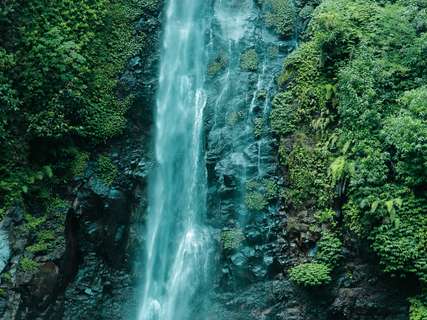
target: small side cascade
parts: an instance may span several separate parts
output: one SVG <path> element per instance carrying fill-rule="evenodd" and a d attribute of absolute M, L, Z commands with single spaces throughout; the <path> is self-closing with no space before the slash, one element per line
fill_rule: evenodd
<path fill-rule="evenodd" d="M 232 247 L 223 248 L 228 253 L 220 259 L 227 259 L 220 271 L 223 284 L 225 278 L 236 284 L 241 281 L 263 280 L 271 268 L 273 261 L 268 257 L 258 256 L 253 247 L 265 244 L 269 241 L 269 232 L 278 220 L 272 218 L 278 211 L 278 186 L 281 182 L 278 177 L 276 141 L 271 132 L 270 125 L 270 115 L 273 99 L 277 90 L 277 77 L 282 70 L 284 58 L 295 48 L 295 40 L 282 40 L 265 24 L 266 8 L 257 1 L 223 1 L 217 0 L 215 4 L 214 18 L 210 35 L 210 53 L 209 76 L 207 88 L 208 95 L 207 116 L 207 160 L 209 191 L 208 196 L 208 214 L 211 224 L 221 230 L 220 241 L 224 245 Z M 237 31 L 229 33 L 231 23 L 238 26 Z"/>

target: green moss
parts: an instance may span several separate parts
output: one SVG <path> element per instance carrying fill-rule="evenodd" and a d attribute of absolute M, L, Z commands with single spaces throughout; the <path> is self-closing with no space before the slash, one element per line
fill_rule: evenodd
<path fill-rule="evenodd" d="M 272 127 L 280 140 L 279 152 L 287 184 L 282 192 L 289 210 L 317 212 L 317 228 L 337 232 L 351 232 L 352 237 L 366 241 L 377 255 L 385 272 L 398 277 L 416 276 L 422 284 L 427 282 L 427 240 L 425 235 L 427 231 L 425 191 L 427 150 L 424 146 L 427 133 L 426 118 L 426 60 L 423 56 L 427 36 L 425 24 L 420 22 L 426 14 L 427 6 L 424 1 L 385 1 L 325 0 L 313 11 L 309 7 L 300 12 L 302 18 L 312 17 L 303 42 L 286 60 L 278 83 L 282 90 L 274 99 L 271 120 Z M 340 245 L 338 236 L 323 236 L 319 243 L 319 254 L 321 262 L 335 261 Z M 341 219 L 336 219 L 330 210 L 332 203 L 343 202 Z"/>
<path fill-rule="evenodd" d="M 233 112 L 228 113 L 227 118 L 227 125 L 232 126 L 236 125 L 243 117 L 243 113 L 241 112 L 237 112 L 233 111 Z"/>
<path fill-rule="evenodd" d="M 7 283 L 11 283 L 12 281 L 12 276 L 11 272 L 4 272 L 1 276 L 1 281 L 2 283 L 6 282 Z"/>
<path fill-rule="evenodd" d="M 290 279 L 298 285 L 305 287 L 314 287 L 319 286 L 330 283 L 332 279 L 331 280 L 330 273 L 330 268 L 326 265 L 318 263 L 305 263 L 300 265 L 293 267 L 289 272 Z"/>
<path fill-rule="evenodd" d="M 49 198 L 46 211 L 48 216 L 60 216 L 64 217 L 66 215 L 67 211 L 70 207 L 70 202 L 61 198 L 56 196 L 51 196 L 53 197 L 49 197 Z"/>
<path fill-rule="evenodd" d="M 209 64 L 208 69 L 208 74 L 209 76 L 213 76 L 217 75 L 220 71 L 224 69 L 228 63 L 228 60 L 225 54 L 220 54 Z"/>
<path fill-rule="evenodd" d="M 257 180 L 251 180 L 247 182 L 245 187 L 246 187 L 247 192 L 248 191 L 255 191 L 259 189 L 261 185 Z"/>
<path fill-rule="evenodd" d="M 47 243 L 43 242 L 39 242 L 41 243 L 38 243 L 31 245 L 26 248 L 27 251 L 33 253 L 42 253 L 48 251 L 49 247 Z"/>
<path fill-rule="evenodd" d="M 263 181 L 265 197 L 269 201 L 276 199 L 279 193 L 279 187 L 275 181 L 271 179 L 264 179 Z"/>
<path fill-rule="evenodd" d="M 243 232 L 241 229 L 229 229 L 231 230 L 226 230 L 222 231 L 221 236 L 221 242 L 224 249 L 226 249 L 230 250 L 239 248 L 241 244 L 245 239 Z"/>
<path fill-rule="evenodd" d="M 260 211 L 264 209 L 267 205 L 268 204 L 266 199 L 262 193 L 255 191 L 248 193 L 245 198 L 245 203 L 247 207 L 249 210 Z"/>
<path fill-rule="evenodd" d="M 89 151 L 121 132 L 126 124 L 125 114 L 133 100 L 128 88 L 119 79 L 130 58 L 136 55 L 144 56 L 150 37 L 139 31 L 135 33 L 135 22 L 144 14 L 149 15 L 159 8 L 160 2 L 156 0 L 125 0 L 63 1 L 46 3 L 39 0 L 30 2 L 15 2 L 6 4 L 1 13 L 2 29 L 0 40 L 2 47 L 0 51 L 0 103 L 2 110 L 0 117 L 0 139 L 3 151 L 0 158 L 0 216 L 18 201 L 30 199 L 36 203 L 38 199 L 38 190 L 42 184 L 47 188 L 60 188 L 73 176 L 83 176 L 89 155 L 78 147 L 84 145 Z M 67 156 L 66 151 L 73 148 L 76 152 Z M 48 177 L 54 185 L 47 186 Z M 50 167 L 50 173 L 43 169 Z M 44 172 L 42 179 L 37 178 Z"/>
<path fill-rule="evenodd" d="M 270 11 L 265 18 L 268 25 L 273 28 L 280 35 L 284 37 L 290 37 L 294 34 L 295 24 L 296 24 L 297 10 L 292 0 L 265 0 L 265 3 L 270 7 Z"/>
<path fill-rule="evenodd" d="M 260 117 L 254 120 L 254 134 L 256 138 L 260 138 L 264 131 L 264 119 Z"/>
<path fill-rule="evenodd" d="M 110 186 L 114 181 L 117 176 L 118 172 L 118 170 L 116 166 L 108 156 L 102 155 L 98 158 L 96 165 L 95 171 L 97 176 L 105 183 Z"/>
<path fill-rule="evenodd" d="M 20 270 L 24 271 L 25 272 L 34 272 L 38 270 L 39 268 L 39 263 L 27 257 L 22 257 L 19 263 Z"/>
<path fill-rule="evenodd" d="M 388 216 L 385 223 L 372 231 L 371 236 L 373 241 L 372 246 L 380 258 L 380 263 L 384 269 L 384 271 L 393 275 L 399 275 L 404 277 L 408 274 L 415 274 L 423 283 L 427 283 L 427 217 L 425 214 L 426 200 L 413 198 L 402 203 L 402 206 L 395 208 L 389 207 L 389 210 L 385 209 L 384 214 Z M 374 214 L 380 214 L 378 211 Z"/>
<path fill-rule="evenodd" d="M 5 298 L 7 297 L 7 293 L 6 289 L 2 288 L 0 288 L 0 298 Z"/>
<path fill-rule="evenodd" d="M 26 222 L 25 227 L 25 228 L 31 232 L 32 232 L 36 231 L 39 227 L 45 223 L 47 219 L 45 216 L 37 217 L 35 217 L 27 213 L 24 216 Z"/>
<path fill-rule="evenodd" d="M 85 152 L 80 152 L 76 150 L 73 161 L 72 160 L 70 171 L 71 175 L 75 177 L 82 176 L 83 176 L 89 160 L 89 153 Z"/>
<path fill-rule="evenodd" d="M 255 49 L 249 49 L 243 53 L 242 54 L 240 58 L 240 66 L 242 70 L 249 71 L 257 71 L 258 67 L 258 55 Z"/>
<path fill-rule="evenodd" d="M 55 233 L 53 230 L 43 229 L 37 233 L 37 241 L 44 242 L 51 241 L 55 239 Z"/>
<path fill-rule="evenodd" d="M 337 214 L 334 210 L 327 208 L 329 209 L 326 209 L 317 213 L 316 214 L 315 216 L 317 223 L 322 224 L 330 225 L 334 226 L 335 224 L 335 220 L 337 216 Z"/>

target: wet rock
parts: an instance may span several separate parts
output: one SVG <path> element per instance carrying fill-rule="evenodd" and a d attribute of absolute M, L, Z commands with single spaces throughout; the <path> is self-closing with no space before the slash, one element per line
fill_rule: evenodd
<path fill-rule="evenodd" d="M 42 308 L 45 303 L 50 303 L 49 299 L 51 299 L 55 291 L 58 287 L 58 283 L 60 275 L 59 272 L 59 267 L 55 263 L 51 262 L 47 262 L 40 266 L 38 272 L 34 276 L 31 281 L 30 287 L 31 289 L 31 299 L 37 299 Z M 35 304 L 37 302 L 33 301 L 31 302 Z"/>
<path fill-rule="evenodd" d="M 247 258 L 243 253 L 239 252 L 234 254 L 230 257 L 232 263 L 237 267 L 242 267 L 246 264 L 247 260 Z"/>

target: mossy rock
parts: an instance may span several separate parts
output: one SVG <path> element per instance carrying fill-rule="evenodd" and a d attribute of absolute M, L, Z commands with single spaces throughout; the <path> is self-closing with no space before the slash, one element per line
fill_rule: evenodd
<path fill-rule="evenodd" d="M 240 229 L 234 228 L 236 229 L 233 229 L 223 230 L 221 234 L 221 242 L 224 249 L 229 250 L 235 249 L 239 248 L 241 244 L 245 239 L 244 232 Z"/>
<path fill-rule="evenodd" d="M 255 191 L 248 193 L 245 198 L 245 203 L 248 209 L 255 211 L 259 211 L 264 210 L 268 203 L 265 197 L 262 193 Z"/>
<path fill-rule="evenodd" d="M 95 172 L 98 178 L 100 178 L 106 185 L 111 186 L 113 183 L 118 174 L 118 169 L 111 159 L 111 158 L 105 155 L 100 155 L 96 163 Z"/>
<path fill-rule="evenodd" d="M 19 262 L 19 269 L 24 272 L 34 272 L 38 270 L 39 268 L 39 263 L 25 256 L 21 258 L 21 259 Z"/>
<path fill-rule="evenodd" d="M 225 68 L 228 63 L 228 58 L 224 55 L 226 54 L 220 54 L 209 64 L 208 69 L 208 75 L 210 76 L 214 76 L 216 75 Z"/>
<path fill-rule="evenodd" d="M 255 72 L 258 68 L 258 63 L 259 63 L 258 59 L 258 55 L 255 49 L 250 49 L 242 53 L 240 60 L 240 66 L 242 70 Z"/>

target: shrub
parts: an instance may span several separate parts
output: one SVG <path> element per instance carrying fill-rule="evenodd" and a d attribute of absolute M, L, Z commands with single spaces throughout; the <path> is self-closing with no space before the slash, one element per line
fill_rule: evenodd
<path fill-rule="evenodd" d="M 29 252 L 33 253 L 37 253 L 46 252 L 48 249 L 49 248 L 47 243 L 43 242 L 39 242 L 41 243 L 36 243 L 27 247 L 26 250 Z"/>
<path fill-rule="evenodd" d="M 316 261 L 327 265 L 332 268 L 336 266 L 341 258 L 342 246 L 342 242 L 335 236 L 329 232 L 323 232 L 321 239 L 317 242 L 318 250 L 315 257 Z"/>
<path fill-rule="evenodd" d="M 271 123 L 272 128 L 274 132 L 282 135 L 286 135 L 295 131 L 297 122 L 297 116 L 296 112 L 297 106 L 296 101 L 294 101 L 291 92 L 286 91 L 278 94 L 274 97 L 272 104 L 272 112 L 270 117 Z"/>
<path fill-rule="evenodd" d="M 330 269 L 327 265 L 319 263 L 306 263 L 293 267 L 289 272 L 290 279 L 298 285 L 305 287 L 314 287 L 322 285 L 327 284 L 331 281 L 330 273 Z"/>
<path fill-rule="evenodd" d="M 324 210 L 319 212 L 315 214 L 316 221 L 320 224 L 336 225 L 335 224 L 335 219 L 337 215 L 335 211 L 331 209 L 326 209 Z"/>

